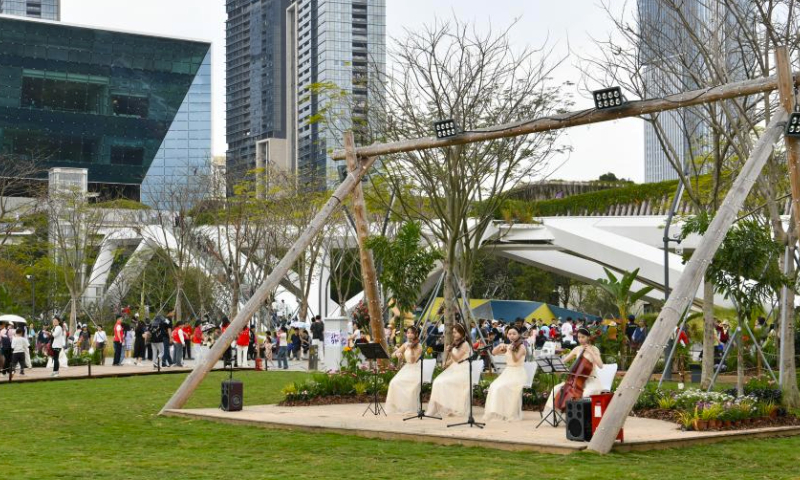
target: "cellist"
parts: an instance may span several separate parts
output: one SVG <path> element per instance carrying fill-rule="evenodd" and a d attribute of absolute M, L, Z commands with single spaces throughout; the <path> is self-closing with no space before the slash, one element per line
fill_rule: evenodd
<path fill-rule="evenodd" d="M 578 398 L 583 398 L 602 392 L 602 386 L 596 374 L 598 369 L 603 369 L 603 363 L 599 349 L 592 344 L 592 337 L 589 330 L 583 327 L 578 330 L 578 339 L 579 345 L 561 359 L 566 363 L 574 359 L 575 361 L 568 376 L 566 381 L 556 386 L 548 400 L 542 413 L 545 417 L 556 405 L 563 412 L 567 401 Z M 563 394 L 561 389 L 565 390 Z"/>

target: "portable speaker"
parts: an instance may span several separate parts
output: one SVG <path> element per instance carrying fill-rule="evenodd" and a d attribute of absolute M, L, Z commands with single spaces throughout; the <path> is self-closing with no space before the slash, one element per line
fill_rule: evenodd
<path fill-rule="evenodd" d="M 590 441 L 592 437 L 592 426 L 591 407 L 592 403 L 590 399 L 581 399 L 566 402 L 566 436 L 568 440 L 575 441 Z"/>
<path fill-rule="evenodd" d="M 222 382 L 222 392 L 220 408 L 225 411 L 241 411 L 243 406 L 243 384 L 241 381 L 230 379 Z"/>

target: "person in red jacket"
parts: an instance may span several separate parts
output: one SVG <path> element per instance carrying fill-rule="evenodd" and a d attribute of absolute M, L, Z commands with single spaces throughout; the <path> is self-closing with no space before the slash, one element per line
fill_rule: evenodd
<path fill-rule="evenodd" d="M 200 363 L 202 360 L 205 352 L 202 344 L 203 342 L 203 332 L 201 326 L 201 320 L 195 321 L 191 336 L 191 341 L 197 362 Z"/>
<path fill-rule="evenodd" d="M 236 354 L 237 364 L 240 368 L 244 367 L 248 367 L 248 359 L 247 354 L 250 341 L 250 329 L 246 326 L 239 334 L 237 338 L 236 345 Z"/>
<path fill-rule="evenodd" d="M 122 323 L 122 316 L 118 314 L 113 330 L 113 338 L 114 352 L 113 365 L 118 366 L 122 365 L 123 357 L 123 344 L 125 336 L 125 332 Z"/>
<path fill-rule="evenodd" d="M 173 351 L 173 365 L 181 367 L 183 366 L 183 348 L 185 343 L 185 339 L 183 325 L 183 320 L 177 320 L 172 331 Z"/>
<path fill-rule="evenodd" d="M 193 331 L 192 327 L 188 321 L 183 325 L 184 335 L 184 350 L 183 354 L 185 359 L 192 360 L 192 337 Z"/>

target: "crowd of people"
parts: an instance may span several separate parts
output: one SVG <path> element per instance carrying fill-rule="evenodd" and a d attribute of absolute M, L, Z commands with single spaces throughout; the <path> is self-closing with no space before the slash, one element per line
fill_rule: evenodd
<path fill-rule="evenodd" d="M 151 362 L 154 369 L 185 366 L 184 360 L 201 361 L 230 325 L 230 321 L 224 317 L 217 323 L 208 319 L 175 320 L 169 316 L 158 315 L 153 319 L 140 319 L 138 314 L 129 315 L 122 313 L 117 316 L 110 328 L 78 322 L 73 333 L 59 316 L 55 316 L 49 324 L 19 326 L 6 321 L 0 322 L 0 374 L 5 375 L 17 372 L 24 376 L 25 370 L 32 367 L 32 357 L 48 357 L 47 367 L 52 369 L 51 376 L 58 377 L 61 369 L 67 366 L 69 350 L 73 357 L 87 354 L 100 357 L 96 361 L 104 366 L 107 354 L 113 356 L 112 366 L 132 365 L 143 366 Z M 288 369 L 288 360 L 307 360 L 312 344 L 322 348 L 324 325 L 319 315 L 313 319 L 309 329 L 301 327 L 282 316 L 274 318 L 279 326 L 277 330 L 267 331 L 263 338 L 258 338 L 254 325 L 245 326 L 235 337 L 223 355 L 224 366 L 249 367 L 257 357 L 270 362 L 277 358 L 279 368 Z"/>

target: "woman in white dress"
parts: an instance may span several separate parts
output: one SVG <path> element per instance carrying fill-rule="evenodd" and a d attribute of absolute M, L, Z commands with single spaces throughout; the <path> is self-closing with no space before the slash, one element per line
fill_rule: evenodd
<path fill-rule="evenodd" d="M 387 413 L 417 413 L 419 405 L 419 395 L 421 386 L 420 369 L 419 361 L 422 355 L 422 347 L 419 342 L 418 330 L 416 326 L 411 326 L 406 329 L 407 341 L 394 352 L 394 356 L 406 363 L 391 380 L 389 386 L 385 406 Z"/>
<path fill-rule="evenodd" d="M 522 420 L 522 393 L 526 380 L 526 373 L 524 367 L 524 363 L 526 355 L 526 349 L 518 328 L 512 325 L 506 328 L 506 335 L 511 344 L 500 344 L 491 351 L 493 355 L 506 354 L 506 366 L 500 376 L 491 383 L 486 400 L 483 419 L 485 421 L 496 419 L 507 421 L 513 421 Z"/>
<path fill-rule="evenodd" d="M 452 415 L 467 415 L 471 400 L 469 395 L 470 391 L 469 362 L 462 362 L 470 355 L 470 347 L 466 340 L 465 326 L 457 323 L 453 328 L 453 344 L 447 354 L 444 366 L 445 370 L 433 381 L 432 390 L 426 413 L 429 416 L 442 417 Z"/>
<path fill-rule="evenodd" d="M 603 369 L 603 364 L 600 352 L 598 348 L 592 344 L 592 339 L 591 334 L 588 329 L 582 327 L 578 331 L 578 346 L 562 359 L 565 363 L 571 360 L 579 361 L 583 358 L 587 359 L 593 365 L 592 372 L 586 380 L 583 391 L 583 398 L 602 392 L 603 388 L 597 374 L 598 369 Z M 553 410 L 554 402 L 564 384 L 564 381 L 556 386 L 547 401 L 542 414 L 545 416 Z"/>

